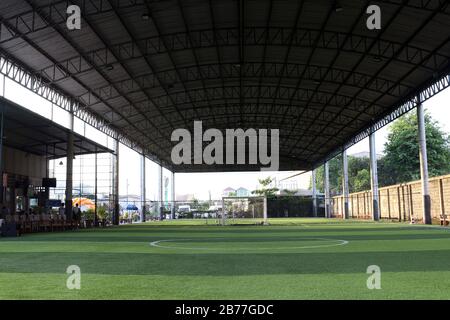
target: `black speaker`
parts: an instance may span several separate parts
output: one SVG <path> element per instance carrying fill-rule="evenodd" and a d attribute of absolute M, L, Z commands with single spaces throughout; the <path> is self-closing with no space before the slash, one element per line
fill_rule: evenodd
<path fill-rule="evenodd" d="M 42 187 L 47 187 L 51 188 L 49 187 L 55 188 L 57 183 L 56 178 L 43 178 L 42 183 Z"/>
<path fill-rule="evenodd" d="M 16 223 L 3 223 L 1 229 L 1 236 L 6 237 L 17 237 L 18 235 L 16 225 Z"/>

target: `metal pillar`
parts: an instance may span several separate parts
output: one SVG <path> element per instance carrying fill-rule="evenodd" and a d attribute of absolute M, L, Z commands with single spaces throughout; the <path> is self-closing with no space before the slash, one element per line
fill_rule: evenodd
<path fill-rule="evenodd" d="M 371 132 L 369 136 L 370 154 L 370 165 L 371 179 L 372 205 L 372 211 L 373 215 L 372 217 L 374 221 L 378 221 L 380 217 L 379 195 L 378 182 L 377 159 L 376 153 L 375 136 L 375 132 Z"/>
<path fill-rule="evenodd" d="M 119 199 L 119 141 L 117 138 L 115 141 L 115 152 L 113 168 L 113 202 L 114 200 L 113 207 L 113 217 L 112 221 L 114 225 L 119 225 L 120 210 Z"/>
<path fill-rule="evenodd" d="M 348 201 L 349 197 L 349 193 L 348 172 L 348 161 L 347 152 L 345 149 L 342 154 L 343 162 L 343 203 L 344 201 L 343 210 L 343 219 L 348 219 L 349 217 L 349 205 Z"/>
<path fill-rule="evenodd" d="M 46 168 L 45 173 L 45 177 L 48 178 L 50 177 L 49 163 L 48 146 L 47 144 L 45 147 L 45 164 Z M 25 205 L 25 212 L 29 212 L 29 198 L 27 195 Z M 45 193 L 45 199 L 49 199 L 49 187 L 45 187 L 44 191 Z M 65 209 L 64 210 L 65 212 Z"/>
<path fill-rule="evenodd" d="M 95 171 L 94 191 L 94 202 L 95 206 L 94 209 L 94 226 L 98 226 L 98 218 L 97 214 L 98 210 L 98 168 L 98 159 L 97 148 L 95 148 L 95 167 L 94 171 Z"/>
<path fill-rule="evenodd" d="M 171 193 L 171 198 L 172 204 L 171 209 L 172 219 L 176 218 L 175 217 L 176 203 L 175 186 L 175 174 L 176 173 L 172 172 L 172 176 Z"/>
<path fill-rule="evenodd" d="M 263 204 L 263 216 L 264 220 L 263 224 L 266 225 L 268 225 L 268 220 L 267 203 L 267 197 L 264 197 Z"/>
<path fill-rule="evenodd" d="M 145 222 L 146 204 L 146 173 L 145 156 L 143 153 L 141 156 L 141 173 L 140 171 L 141 177 L 141 209 L 140 220 L 141 222 Z"/>
<path fill-rule="evenodd" d="M 311 176 L 312 182 L 312 193 L 313 211 L 313 216 L 316 217 L 317 217 L 317 197 L 316 178 L 316 169 L 312 170 L 312 178 Z"/>
<path fill-rule="evenodd" d="M 426 224 L 431 224 L 431 203 L 429 191 L 429 183 L 428 168 L 427 151 L 426 138 L 424 108 L 418 96 L 417 116 L 418 122 L 418 139 L 419 145 L 420 167 L 422 188 L 423 204 L 423 222 Z"/>
<path fill-rule="evenodd" d="M 225 210 L 225 202 L 223 197 L 222 200 L 222 214 L 221 218 L 223 227 L 225 224 L 225 215 L 226 211 Z"/>
<path fill-rule="evenodd" d="M 3 176 L 3 139 L 4 133 L 3 135 L 4 129 L 4 107 L 3 103 L 0 102 L 1 113 L 0 118 L 0 203 L 3 204 L 4 202 L 4 193 Z"/>
<path fill-rule="evenodd" d="M 163 209 L 164 211 L 163 202 L 163 168 L 160 164 L 159 168 L 158 181 L 158 202 L 160 214 L 160 217 L 162 220 L 163 216 Z"/>
<path fill-rule="evenodd" d="M 73 217 L 72 209 L 73 185 L 73 170 L 74 148 L 74 137 L 73 133 L 74 127 L 74 117 L 73 110 L 71 110 L 70 115 L 70 124 L 69 128 L 70 130 L 68 134 L 67 151 L 66 177 L 65 203 L 65 208 L 66 216 L 70 221 Z"/>
<path fill-rule="evenodd" d="M 329 174 L 329 166 L 328 162 L 325 162 L 324 167 L 324 182 L 325 202 L 325 217 L 327 218 L 331 218 L 330 197 L 330 193 Z"/>

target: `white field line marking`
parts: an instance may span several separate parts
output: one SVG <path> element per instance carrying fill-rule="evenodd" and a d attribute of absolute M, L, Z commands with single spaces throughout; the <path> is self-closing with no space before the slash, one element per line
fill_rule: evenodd
<path fill-rule="evenodd" d="M 336 239 L 316 238 L 296 238 L 296 240 L 308 240 L 331 241 L 337 242 L 339 243 L 317 245 L 307 246 L 283 247 L 268 247 L 246 248 L 224 248 L 224 250 L 269 250 L 276 249 L 274 250 L 295 249 L 323 248 L 346 245 L 350 242 L 349 241 Z M 165 240 L 159 240 L 151 242 L 150 246 L 167 249 L 172 249 L 195 250 L 216 250 L 219 248 L 190 247 L 186 247 L 168 246 L 161 245 L 161 243 L 166 242 L 172 242 L 187 241 L 200 240 L 198 239 L 167 239 Z M 223 240 L 227 238 L 214 238 L 214 240 Z"/>

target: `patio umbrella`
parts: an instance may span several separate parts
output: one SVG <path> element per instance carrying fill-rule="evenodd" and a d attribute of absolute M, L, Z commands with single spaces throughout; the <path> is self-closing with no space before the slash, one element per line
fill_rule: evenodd
<path fill-rule="evenodd" d="M 72 203 L 74 207 L 77 203 L 80 208 L 80 210 L 85 211 L 90 209 L 94 210 L 95 208 L 95 204 L 93 200 L 86 198 L 73 198 Z"/>
<path fill-rule="evenodd" d="M 128 204 L 126 208 L 126 210 L 131 211 L 138 211 L 138 207 L 136 205 L 132 204 Z"/>

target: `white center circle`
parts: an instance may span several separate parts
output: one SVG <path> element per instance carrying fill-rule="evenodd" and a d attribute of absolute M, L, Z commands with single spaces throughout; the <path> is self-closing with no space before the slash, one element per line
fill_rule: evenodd
<path fill-rule="evenodd" d="M 295 238 L 290 240 L 301 242 L 310 241 L 320 242 L 319 244 L 297 245 L 281 247 L 268 247 L 256 246 L 256 241 L 252 246 L 242 247 L 236 246 L 235 238 L 231 239 L 235 241 L 220 241 L 220 243 L 228 245 L 225 247 L 218 247 L 213 245 L 212 247 L 198 246 L 184 246 L 183 244 L 179 245 L 180 242 L 199 242 L 208 241 L 208 239 L 195 239 L 192 238 L 188 239 L 167 239 L 154 241 L 150 243 L 150 246 L 159 248 L 168 249 L 193 250 L 218 250 L 218 249 L 235 251 L 244 250 L 277 250 L 302 249 L 323 248 L 347 245 L 349 242 L 345 240 L 321 238 Z M 228 240 L 225 238 L 212 238 L 209 240 Z M 253 240 L 255 239 L 242 239 L 244 241 Z M 209 242 L 210 244 L 215 242 Z"/>

